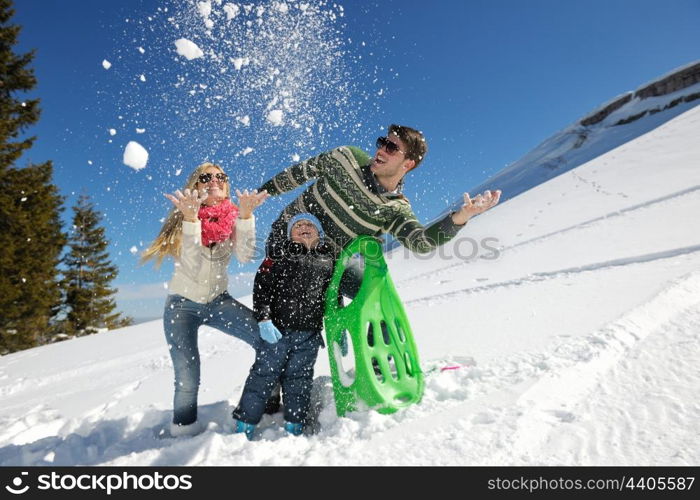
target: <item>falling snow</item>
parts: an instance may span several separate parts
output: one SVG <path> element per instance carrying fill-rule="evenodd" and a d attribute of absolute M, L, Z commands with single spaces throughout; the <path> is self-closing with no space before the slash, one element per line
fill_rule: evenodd
<path fill-rule="evenodd" d="M 359 144 L 367 126 L 363 119 L 367 109 L 379 110 L 378 88 L 384 87 L 383 78 L 365 61 L 347 37 L 339 6 L 328 0 L 296 2 L 266 2 L 261 10 L 255 5 L 223 1 L 165 0 L 152 10 L 122 21 L 124 37 L 115 41 L 113 60 L 119 63 L 119 72 L 109 72 L 109 80 L 97 95 L 109 130 L 112 126 L 122 138 L 110 144 L 116 161 L 101 162 L 94 171 L 105 177 L 104 189 L 133 201 L 118 206 L 116 238 L 128 236 L 137 218 L 156 221 L 171 208 L 164 201 L 162 193 L 180 188 L 193 166 L 207 160 L 220 164 L 229 172 L 232 187 L 254 187 L 294 156 L 294 161 L 341 144 Z M 148 175 L 135 182 L 127 182 L 110 171 L 124 153 L 124 163 L 137 171 L 148 165 Z M 137 134 L 144 134 L 148 130 L 148 145 L 137 154 L 127 156 L 124 145 Z"/>
<path fill-rule="evenodd" d="M 184 38 L 182 38 L 175 41 L 176 50 L 179 55 L 184 56 L 187 60 L 191 60 L 202 57 L 204 55 L 201 49 L 194 43 Z"/>
<path fill-rule="evenodd" d="M 271 111 L 267 114 L 266 118 L 268 122 L 275 126 L 283 126 L 283 118 L 284 114 L 282 110 L 276 109 Z"/>

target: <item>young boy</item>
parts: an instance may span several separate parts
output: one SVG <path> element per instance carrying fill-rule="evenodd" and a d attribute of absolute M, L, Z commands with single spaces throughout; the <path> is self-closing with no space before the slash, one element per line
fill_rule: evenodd
<path fill-rule="evenodd" d="M 323 228 L 316 217 L 308 213 L 300 213 L 289 220 L 287 230 L 287 239 L 282 245 L 274 260 L 266 258 L 256 273 L 254 288 L 254 312 L 259 324 L 262 341 L 244 388 L 240 402 L 232 414 L 234 419 L 234 432 L 243 432 L 252 440 L 255 427 L 261 419 L 268 400 L 277 384 L 281 383 L 284 400 L 285 430 L 294 435 L 302 435 L 309 410 L 314 368 L 319 348 L 323 343 L 322 334 L 325 292 L 333 270 L 334 260 L 332 247 L 324 241 Z"/>

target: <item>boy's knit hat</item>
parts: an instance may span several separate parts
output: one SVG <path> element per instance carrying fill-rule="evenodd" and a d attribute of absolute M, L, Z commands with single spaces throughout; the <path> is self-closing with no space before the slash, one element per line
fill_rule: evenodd
<path fill-rule="evenodd" d="M 318 231 L 320 240 L 323 240 L 325 234 L 322 226 L 319 220 L 313 215 L 309 213 L 301 213 L 292 217 L 289 221 L 287 227 L 287 238 L 291 240 L 291 231 L 294 224 L 301 220 L 308 220 L 315 226 Z"/>

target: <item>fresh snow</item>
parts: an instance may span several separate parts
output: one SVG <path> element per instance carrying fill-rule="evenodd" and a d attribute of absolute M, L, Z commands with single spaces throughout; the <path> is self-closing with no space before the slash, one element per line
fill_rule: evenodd
<path fill-rule="evenodd" d="M 187 60 L 191 60 L 203 57 L 203 53 L 201 49 L 193 42 L 189 40 L 184 38 L 180 38 L 174 42 L 176 47 L 176 50 L 179 55 L 184 56 Z"/>
<path fill-rule="evenodd" d="M 197 3 L 198 13 L 204 18 L 208 18 L 211 14 L 211 10 L 212 10 L 210 1 L 201 1 Z"/>
<path fill-rule="evenodd" d="M 282 13 L 287 13 L 289 10 L 289 5 L 284 2 L 273 2 L 273 8 L 278 11 Z"/>
<path fill-rule="evenodd" d="M 269 123 L 275 126 L 279 126 L 283 125 L 283 118 L 284 114 L 282 110 L 275 109 L 268 112 L 266 119 Z"/>
<path fill-rule="evenodd" d="M 139 170 L 145 168 L 148 160 L 148 153 L 146 149 L 137 142 L 133 141 L 129 141 L 125 149 L 123 156 L 123 163 L 135 170 Z"/>
<path fill-rule="evenodd" d="M 238 15 L 240 11 L 240 7 L 238 5 L 230 3 L 226 3 L 223 7 L 223 9 L 226 15 L 227 21 L 229 21 L 233 19 Z"/>
<path fill-rule="evenodd" d="M 231 60 L 233 63 L 236 70 L 240 70 L 243 66 L 250 64 L 250 59 L 246 57 L 241 57 L 237 58 L 232 58 Z"/>
<path fill-rule="evenodd" d="M 697 465 L 700 461 L 699 433 L 700 347 L 700 191 L 696 167 L 700 164 L 700 105 L 682 113 L 662 125 L 531 188 L 470 221 L 457 238 L 430 255 L 411 255 L 399 247 L 385 255 L 412 325 L 426 381 L 423 402 L 389 416 L 363 410 L 338 419 L 333 406 L 327 350 L 321 350 L 316 367 L 313 398 L 316 418 L 313 434 L 298 439 L 283 434 L 281 415 L 265 416 L 253 443 L 226 430 L 227 416 L 238 400 L 254 355 L 248 346 L 213 329 L 201 327 L 199 338 L 202 367 L 199 415 L 207 430 L 196 438 L 158 438 L 171 420 L 173 374 L 160 320 L 28 350 L 0 357 L 0 466 L 80 465 Z"/>

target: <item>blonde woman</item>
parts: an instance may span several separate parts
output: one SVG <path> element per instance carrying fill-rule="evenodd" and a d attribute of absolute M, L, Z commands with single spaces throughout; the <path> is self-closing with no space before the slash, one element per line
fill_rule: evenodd
<path fill-rule="evenodd" d="M 200 363 L 197 339 L 198 328 L 202 325 L 214 327 L 255 347 L 259 338 L 259 330 L 252 311 L 231 297 L 227 292 L 228 280 L 227 267 L 234 253 L 240 262 L 251 261 L 255 247 L 255 220 L 252 212 L 268 197 L 266 192 L 236 192 L 239 203 L 238 207 L 231 202 L 228 178 L 220 166 L 210 163 L 203 163 L 191 174 L 184 190 L 165 195 L 174 206 L 157 237 L 143 255 L 143 262 L 154 258 L 159 266 L 165 257 L 174 257 L 175 271 L 170 283 L 164 311 L 164 329 L 172 360 L 175 375 L 174 412 L 170 432 L 172 436 L 195 435 L 205 428 L 197 419 L 197 399 L 200 376 Z"/>

